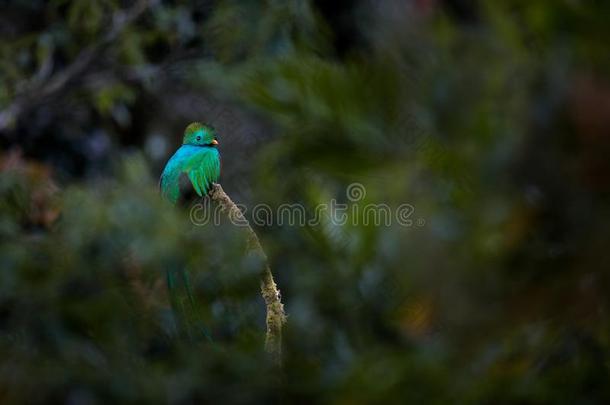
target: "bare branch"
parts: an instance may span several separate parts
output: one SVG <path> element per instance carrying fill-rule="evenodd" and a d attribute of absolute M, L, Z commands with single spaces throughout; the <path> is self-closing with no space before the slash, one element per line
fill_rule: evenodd
<path fill-rule="evenodd" d="M 266 320 L 266 327 L 267 325 L 265 347 L 266 351 L 272 355 L 278 364 L 281 362 L 282 328 L 286 321 L 286 317 L 283 306 L 281 302 L 281 296 L 273 277 L 266 255 L 255 232 L 251 227 L 241 211 L 224 191 L 219 184 L 214 184 L 209 194 L 212 200 L 217 202 L 228 216 L 246 225 L 246 229 L 248 233 L 248 248 L 260 255 L 266 265 L 262 275 L 261 286 L 261 292 L 266 304 L 267 313 Z"/>

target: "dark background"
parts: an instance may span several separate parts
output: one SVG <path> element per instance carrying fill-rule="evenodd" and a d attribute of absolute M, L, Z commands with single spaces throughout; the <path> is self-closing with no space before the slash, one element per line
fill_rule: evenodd
<path fill-rule="evenodd" d="M 541 0 L 537 1 L 380 0 L 346 1 L 2 1 L 0 12 L 0 402 L 90 404 L 116 402 L 204 403 L 328 402 L 333 403 L 608 403 L 610 324 L 608 293 L 610 261 L 610 54 L 608 50 L 610 3 L 606 1 Z M 411 225 L 367 226 L 363 210 L 348 210 L 348 223 L 340 227 L 327 215 L 317 225 L 253 225 L 267 253 L 289 317 L 284 332 L 283 369 L 277 370 L 263 351 L 265 306 L 259 294 L 260 261 L 246 253 L 243 231 L 223 219 L 219 225 L 192 226 L 187 208 L 173 208 L 159 200 L 157 182 L 164 164 L 180 144 L 184 127 L 195 120 L 217 127 L 223 163 L 220 183 L 233 199 L 249 208 L 265 203 L 274 211 L 283 204 L 301 204 L 311 217 L 319 204 L 348 203 L 351 208 L 384 203 L 395 213 L 403 203 L 412 205 Z M 187 343 L 173 337 L 163 275 L 167 266 L 187 265 L 215 343 Z M 345 189 L 355 182 L 367 189 L 362 201 L 348 200 Z"/>

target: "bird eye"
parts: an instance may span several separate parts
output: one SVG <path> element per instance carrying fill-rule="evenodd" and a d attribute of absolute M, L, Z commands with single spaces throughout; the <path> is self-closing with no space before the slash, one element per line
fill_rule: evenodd
<path fill-rule="evenodd" d="M 196 138 L 198 142 L 199 141 L 201 140 L 201 136 L 197 136 Z"/>

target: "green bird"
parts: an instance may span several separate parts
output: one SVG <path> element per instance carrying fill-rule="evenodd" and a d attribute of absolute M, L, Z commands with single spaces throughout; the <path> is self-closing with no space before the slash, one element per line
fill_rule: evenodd
<path fill-rule="evenodd" d="M 187 126 L 184 133 L 183 144 L 168 161 L 162 173 L 160 180 L 161 194 L 174 205 L 181 196 L 181 178 L 186 174 L 196 193 L 201 197 L 205 196 L 213 183 L 217 182 L 220 175 L 220 155 L 217 148 L 218 144 L 216 131 L 211 127 L 194 121 Z"/>
<path fill-rule="evenodd" d="M 185 193 L 184 184 L 190 180 L 191 190 L 195 191 L 200 197 L 207 195 L 213 183 L 218 181 L 220 174 L 220 155 L 217 148 L 218 144 L 216 131 L 212 127 L 196 122 L 188 125 L 185 130 L 182 145 L 168 161 L 162 173 L 160 180 L 161 195 L 174 205 Z M 192 341 L 199 340 L 203 337 L 211 340 L 210 336 L 202 321 L 192 290 L 187 269 L 183 266 L 174 263 L 167 265 L 167 285 L 176 324 L 176 328 L 180 336 Z"/>

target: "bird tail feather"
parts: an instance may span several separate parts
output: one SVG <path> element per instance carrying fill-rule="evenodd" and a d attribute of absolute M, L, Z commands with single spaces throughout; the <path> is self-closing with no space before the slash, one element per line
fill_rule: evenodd
<path fill-rule="evenodd" d="M 191 286 L 187 269 L 183 268 L 167 269 L 167 281 L 168 291 L 173 312 L 177 331 L 179 336 L 190 341 L 199 341 L 203 339 L 212 341 L 210 334 L 203 321 L 201 314 L 201 309 L 197 304 Z"/>

